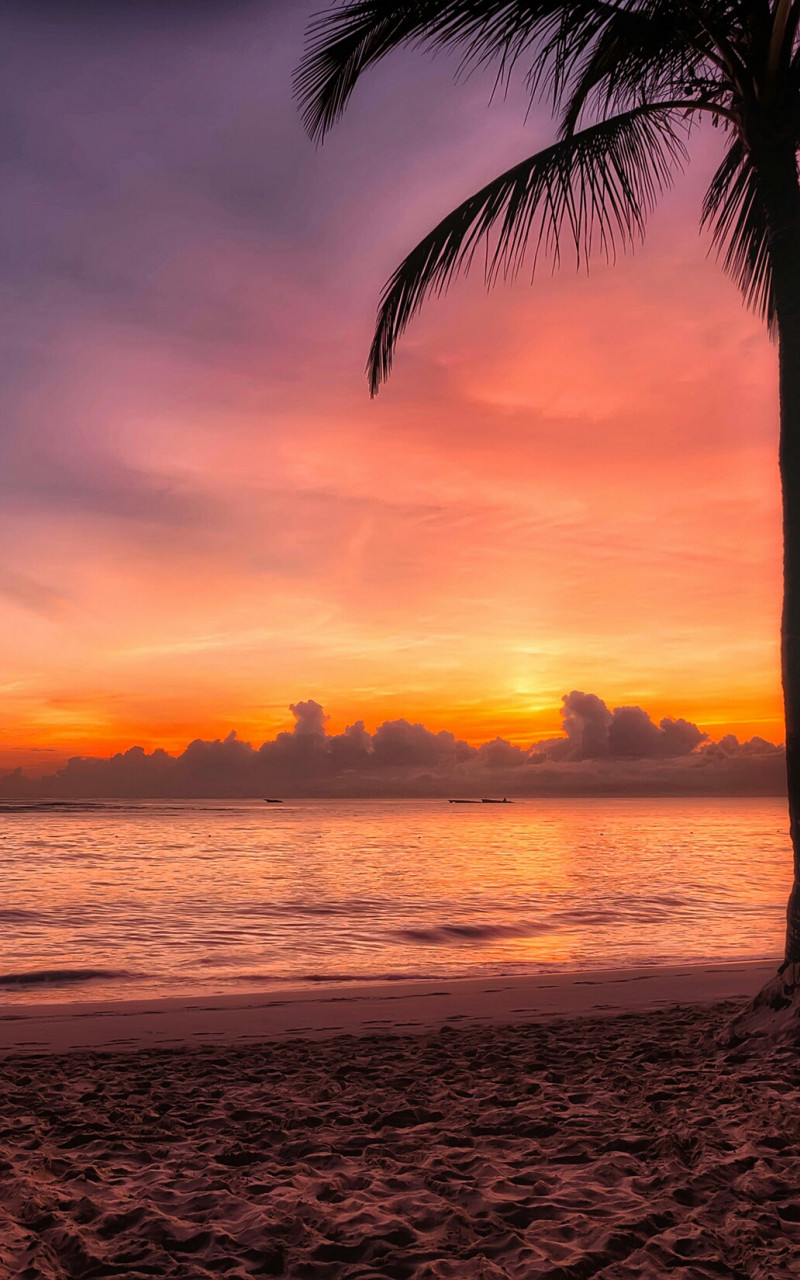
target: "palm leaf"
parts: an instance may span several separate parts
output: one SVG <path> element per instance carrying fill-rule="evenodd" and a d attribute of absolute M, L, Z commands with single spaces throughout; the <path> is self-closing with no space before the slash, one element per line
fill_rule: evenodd
<path fill-rule="evenodd" d="M 295 76 L 294 87 L 302 107 L 304 124 L 312 137 L 321 140 L 343 112 L 361 74 L 392 51 L 407 43 L 425 44 L 434 49 L 452 47 L 462 51 L 462 65 L 500 63 L 499 78 L 504 78 L 526 50 L 530 52 L 529 78 L 538 84 L 547 65 L 553 63 L 553 83 L 559 83 L 560 71 L 595 33 L 600 16 L 636 0 L 404 0 L 352 0 L 317 17 L 310 25 L 305 55 Z"/>
<path fill-rule="evenodd" d="M 415 4 L 400 0 L 355 0 L 318 16 L 310 25 L 306 51 L 295 78 L 295 91 L 303 107 L 303 119 L 310 136 L 322 139 L 343 111 L 361 74 L 369 67 L 406 42 L 427 40 L 444 46 L 449 40 L 464 43 L 482 33 L 494 23 L 496 34 L 505 31 L 507 39 L 513 39 L 518 31 L 518 21 L 523 4 L 503 0 L 416 0 Z"/>
<path fill-rule="evenodd" d="M 706 0 L 699 6 L 687 0 L 349 0 L 317 16 L 310 24 L 306 52 L 293 81 L 307 130 L 313 138 L 321 140 L 343 112 L 362 72 L 404 44 L 426 45 L 434 50 L 447 47 L 462 51 L 462 67 L 498 65 L 498 80 L 506 80 L 523 56 L 527 62 L 526 75 L 533 95 L 547 89 L 557 103 L 567 94 L 581 60 L 612 19 L 620 19 L 615 36 L 630 35 L 622 26 L 628 21 L 660 30 L 668 39 L 659 71 L 670 74 L 678 68 L 685 49 L 690 63 L 722 46 L 740 67 L 741 62 L 731 44 L 746 14 L 747 4 L 725 0 Z M 641 85 L 631 73 L 626 84 L 642 102 Z M 648 59 L 648 76 L 657 66 Z M 693 15 L 702 8 L 703 23 Z"/>
<path fill-rule="evenodd" d="M 615 256 L 617 245 L 630 243 L 643 234 L 648 212 L 687 156 L 679 130 L 683 127 L 672 111 L 656 105 L 636 108 L 586 128 L 533 155 L 495 179 L 445 217 L 402 262 L 384 289 L 368 363 L 368 376 L 373 396 L 390 372 L 396 343 L 428 294 L 441 294 L 456 274 L 469 267 L 479 243 L 487 244 L 486 275 L 489 285 L 501 275 L 515 276 L 532 247 L 534 270 L 541 251 L 551 251 L 558 263 L 564 232 L 573 244 L 579 266 L 597 249 L 607 257 Z M 495 251 L 489 252 L 489 235 L 496 229 Z"/>
<path fill-rule="evenodd" d="M 724 269 L 738 285 L 747 303 L 774 329 L 776 318 L 771 260 L 768 245 L 766 217 L 758 189 L 757 176 L 741 140 L 735 136 L 713 179 L 704 200 L 701 223 L 711 228 L 713 245 Z"/>
<path fill-rule="evenodd" d="M 620 109 L 634 100 L 649 101 L 685 97 L 687 80 L 703 67 L 703 52 L 687 44 L 674 7 L 666 14 L 654 5 L 649 13 L 638 10 L 623 10 L 607 16 L 579 66 L 573 71 L 561 125 L 562 134 L 566 136 L 573 132 L 584 109 L 594 99 L 598 113 L 606 114 L 609 109 Z"/>

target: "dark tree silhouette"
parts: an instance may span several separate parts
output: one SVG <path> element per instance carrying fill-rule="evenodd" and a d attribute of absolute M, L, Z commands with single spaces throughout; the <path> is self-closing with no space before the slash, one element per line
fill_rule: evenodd
<path fill-rule="evenodd" d="M 778 340 L 780 356 L 780 468 L 783 494 L 784 584 L 782 659 L 790 820 L 795 878 L 788 908 L 783 990 L 800 986 L 800 189 L 797 159 L 800 131 L 800 0 L 347 0 L 314 19 L 295 83 L 309 134 L 320 141 L 343 111 L 362 72 L 401 45 L 457 50 L 461 67 L 492 67 L 501 86 L 519 72 L 532 97 L 549 98 L 558 124 L 557 141 L 494 179 L 446 216 L 404 259 L 384 289 L 367 368 L 373 395 L 389 374 L 396 342 L 427 295 L 443 291 L 456 273 L 470 266 L 479 245 L 486 244 L 486 273 L 489 284 L 549 250 L 557 258 L 567 244 L 580 262 L 641 238 L 650 209 L 687 159 L 690 130 L 704 117 L 719 130 L 725 153 L 704 199 L 702 215 L 722 264 Z"/>

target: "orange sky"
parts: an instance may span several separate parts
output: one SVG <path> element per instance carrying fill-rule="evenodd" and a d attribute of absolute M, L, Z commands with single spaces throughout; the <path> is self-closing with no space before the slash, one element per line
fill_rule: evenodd
<path fill-rule="evenodd" d="M 12 385 L 3 445 L 5 497 L 0 520 L 0 763 L 48 771 L 71 753 L 105 753 L 135 743 L 178 750 L 190 739 L 237 732 L 256 743 L 291 723 L 288 703 L 314 697 L 331 713 L 330 729 L 402 716 L 479 741 L 501 734 L 523 744 L 558 731 L 560 695 L 575 687 L 698 723 L 713 735 L 782 737 L 778 665 L 780 569 L 775 349 L 706 253 L 696 214 L 718 148 L 715 136 L 696 138 L 697 164 L 655 217 L 646 248 L 584 278 L 569 268 L 487 294 L 476 277 L 429 306 L 404 339 L 390 385 L 370 403 L 362 374 L 380 285 L 399 257 L 455 200 L 546 139 L 546 118 L 524 124 L 515 98 L 486 107 L 486 84 L 451 85 L 447 64 L 402 60 L 355 99 L 351 115 L 321 152 L 304 139 L 287 90 L 304 14 L 280 8 L 198 31 L 187 62 L 181 28 L 87 46 L 78 28 L 43 50 L 54 68 L 45 105 L 30 99 L 25 58 L 42 33 L 22 24 L 14 37 L 28 147 L 11 184 L 18 302 L 7 336 Z"/>

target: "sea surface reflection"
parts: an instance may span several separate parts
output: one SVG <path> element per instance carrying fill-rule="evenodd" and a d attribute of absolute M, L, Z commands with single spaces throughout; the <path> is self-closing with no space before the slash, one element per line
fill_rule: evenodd
<path fill-rule="evenodd" d="M 525 973 L 656 963 L 770 957 L 780 952 L 791 868 L 785 801 L 779 799 L 557 800 L 519 800 L 508 806 L 452 805 L 442 801 L 350 801 L 109 803 L 0 810 L 0 846 L 5 900 L 0 912 L 0 988 L 4 1001 L 99 999 L 238 990 L 333 980 Z"/>

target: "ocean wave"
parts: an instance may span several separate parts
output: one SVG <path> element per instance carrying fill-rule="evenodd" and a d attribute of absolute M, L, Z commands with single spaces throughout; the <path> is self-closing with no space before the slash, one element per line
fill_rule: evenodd
<path fill-rule="evenodd" d="M 303 917 L 318 918 L 339 917 L 343 919 L 354 916 L 372 916 L 380 912 L 386 905 L 382 899 L 365 899 L 349 898 L 322 904 L 295 899 L 281 901 L 277 900 L 246 904 L 234 903 L 228 908 L 229 913 L 237 916 L 260 917 L 288 917 L 292 919 Z"/>
<path fill-rule="evenodd" d="M 488 923 L 464 923 L 444 924 L 427 928 L 406 928 L 396 931 L 394 937 L 406 941 L 443 945 L 451 945 L 455 943 L 473 943 L 505 937 L 527 937 L 550 932 L 555 926 L 551 923 L 527 921 L 516 924 Z"/>
<path fill-rule="evenodd" d="M 73 810 L 81 812 L 121 807 L 95 802 L 49 801 L 0 801 L 0 813 L 37 812 Z"/>
<path fill-rule="evenodd" d="M 202 816 L 206 814 L 238 812 L 243 809 L 249 812 L 263 812 L 251 805 L 234 802 L 217 804 L 174 801 L 76 800 L 0 800 L 0 815 L 7 813 L 44 813 L 48 812 L 71 813 L 99 812 L 103 813 L 132 812 L 142 816 L 159 815 L 164 813 Z"/>
<path fill-rule="evenodd" d="M 279 975 L 259 972 L 247 972 L 220 976 L 217 980 L 228 983 L 259 982 L 290 985 L 300 983 L 318 984 L 335 983 L 380 983 L 441 980 L 441 975 L 426 973 L 406 972 L 348 973 L 337 972 L 323 973 L 312 972 L 289 975 L 283 974 Z"/>
<path fill-rule="evenodd" d="M 95 980 L 128 978 L 136 976 L 125 971 L 96 968 L 78 968 L 74 969 L 48 969 L 12 972 L 0 975 L 0 987 L 37 986 L 52 985 L 56 986 L 88 982 Z"/>

